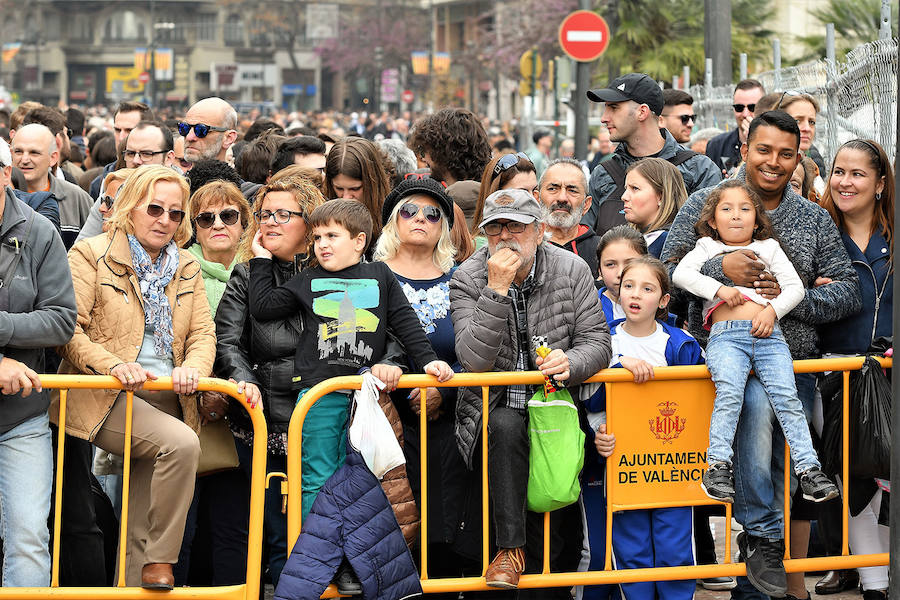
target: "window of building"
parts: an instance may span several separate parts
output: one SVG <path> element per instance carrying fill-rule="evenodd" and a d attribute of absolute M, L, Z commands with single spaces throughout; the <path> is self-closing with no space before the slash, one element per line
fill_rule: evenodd
<path fill-rule="evenodd" d="M 145 24 L 131 11 L 125 10 L 114 13 L 106 22 L 104 31 L 106 40 L 141 41 L 146 40 Z"/>
<path fill-rule="evenodd" d="M 197 41 L 216 41 L 217 15 L 213 13 L 201 13 L 196 16 L 197 24 Z"/>
<path fill-rule="evenodd" d="M 244 41 L 243 21 L 239 15 L 230 15 L 225 22 L 224 33 L 225 43 L 228 45 L 242 45 Z"/>

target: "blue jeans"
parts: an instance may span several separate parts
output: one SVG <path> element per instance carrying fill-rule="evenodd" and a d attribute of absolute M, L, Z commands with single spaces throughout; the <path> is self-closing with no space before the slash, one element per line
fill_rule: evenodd
<path fill-rule="evenodd" d="M 797 394 L 789 348 L 777 323 L 771 335 L 765 339 L 751 336 L 752 322 L 747 319 L 715 322 L 711 328 L 707 349 L 707 364 L 716 387 L 716 397 L 710 425 L 710 443 L 707 457 L 709 464 L 716 462 L 732 463 L 734 438 L 744 399 L 749 373 L 752 368 L 765 389 L 766 394 L 788 442 L 797 473 L 820 467 L 809 433 L 809 427 Z"/>
<path fill-rule="evenodd" d="M 50 583 L 50 563 L 48 520 L 49 516 L 53 467 L 51 437 L 47 412 L 22 423 L 0 436 L 0 535 L 3 539 L 4 551 L 2 574 L 4 587 L 48 587 Z"/>
<path fill-rule="evenodd" d="M 784 438 L 761 382 L 754 376 L 748 380 L 735 441 L 736 452 L 734 457 L 736 500 L 734 507 L 734 516 L 749 534 L 775 541 L 783 539 L 783 523 Z M 795 379 L 798 394 L 808 419 L 810 415 L 815 393 L 815 376 L 811 374 L 796 374 Z M 757 591 L 745 577 L 737 577 L 737 585 L 731 595 L 732 600 L 765 600 L 766 596 Z"/>

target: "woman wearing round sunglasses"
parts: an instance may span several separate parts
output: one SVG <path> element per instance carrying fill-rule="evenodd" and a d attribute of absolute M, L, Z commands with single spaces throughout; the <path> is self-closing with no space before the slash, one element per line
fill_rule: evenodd
<path fill-rule="evenodd" d="M 480 248 L 486 244 L 486 238 L 482 235 L 478 225 L 482 219 L 485 200 L 490 194 L 502 189 L 520 188 L 534 194 L 537 190 L 538 184 L 534 163 L 522 152 L 499 155 L 493 158 L 484 169 L 475 210 L 472 219 L 470 232 L 475 241 L 476 248 Z"/>
<path fill-rule="evenodd" d="M 213 542 L 210 547 L 212 569 L 206 579 L 192 580 L 193 585 L 230 585 L 243 583 L 245 577 L 249 481 L 244 472 L 236 468 L 226 468 L 216 465 L 216 471 L 201 474 L 196 481 L 194 499 L 186 526 L 179 561 L 175 568 L 176 586 L 187 585 L 190 562 L 198 556 L 192 554 L 192 544 L 199 523 L 206 523 L 211 533 Z M 211 314 L 214 317 L 232 271 L 241 236 L 250 218 L 250 206 L 235 183 L 216 180 L 199 187 L 191 197 L 191 217 L 195 227 L 196 243 L 187 249 L 199 263 Z M 230 444 L 235 444 L 228 428 L 219 422 L 226 416 L 229 408 L 228 396 L 217 392 L 201 392 L 198 402 L 202 424 L 201 437 L 204 459 L 214 448 L 222 449 L 213 442 L 217 435 L 227 437 Z"/>
<path fill-rule="evenodd" d="M 273 254 L 272 267 L 278 286 L 290 279 L 306 266 L 310 237 L 305 217 L 325 200 L 315 183 L 300 177 L 288 177 L 270 181 L 257 192 L 254 212 L 237 252 L 237 261 L 216 312 L 217 346 L 215 372 L 221 378 L 232 378 L 242 384 L 248 399 L 261 400 L 268 429 L 266 472 L 286 472 L 286 445 L 288 425 L 296 403 L 297 393 L 292 387 L 294 357 L 303 327 L 299 314 L 283 320 L 257 321 L 249 316 L 249 259 L 253 257 L 250 245 L 257 232 L 262 231 L 262 245 Z M 282 510 L 282 497 L 277 485 L 266 490 L 264 518 L 266 553 L 270 576 L 276 586 L 287 557 L 287 522 Z M 234 435 L 241 467 L 249 479 L 254 429 L 245 411 L 236 406 L 229 411 L 229 424 Z"/>
<path fill-rule="evenodd" d="M 438 357 L 460 371 L 455 350 L 455 335 L 450 315 L 449 284 L 454 268 L 455 248 L 451 240 L 451 229 L 455 221 L 454 204 L 441 183 L 431 178 L 403 180 L 387 197 L 382 210 L 383 229 L 373 257 L 386 263 L 394 273 L 418 317 Z M 427 388 L 426 393 L 426 418 L 428 422 L 428 515 L 429 573 L 441 576 L 461 576 L 462 562 L 452 547 L 466 498 L 467 471 L 456 446 L 454 431 L 456 398 L 456 388 Z M 420 391 L 397 391 L 392 396 L 404 427 L 404 451 L 407 456 L 407 471 L 416 499 L 420 499 Z M 439 571 L 433 573 L 436 564 Z"/>
<path fill-rule="evenodd" d="M 189 189 L 184 179 L 166 166 L 143 166 L 133 171 L 117 198 L 107 233 L 77 243 L 68 254 L 78 303 L 78 320 L 72 340 L 60 350 L 63 360 L 59 373 L 114 375 L 124 389 L 135 392 L 133 407 L 129 515 L 125 577 L 127 585 L 170 590 L 174 583 L 172 566 L 178 559 L 186 517 L 191 502 L 200 451 L 197 433 L 200 423 L 196 394 L 199 378 L 211 374 L 215 351 L 215 333 L 198 260 L 178 246 L 191 238 L 191 223 L 184 215 L 189 209 Z M 73 389 L 68 392 L 67 433 L 88 440 L 108 452 L 121 455 L 125 449 L 126 393 L 107 389 Z M 145 381 L 171 376 L 174 391 L 147 392 L 143 387 Z"/>

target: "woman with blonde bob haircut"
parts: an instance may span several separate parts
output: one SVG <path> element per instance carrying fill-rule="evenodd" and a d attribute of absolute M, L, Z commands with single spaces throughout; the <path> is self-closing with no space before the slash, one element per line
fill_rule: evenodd
<path fill-rule="evenodd" d="M 682 175 L 678 169 L 666 160 L 655 158 L 645 158 L 632 164 L 626 171 L 625 190 L 622 195 L 625 219 L 638 229 L 644 236 L 648 246 L 649 254 L 658 259 L 670 227 L 679 209 L 688 198 Z"/>
<path fill-rule="evenodd" d="M 131 483 L 128 501 L 130 519 L 126 544 L 125 583 L 155 589 L 172 589 L 174 582 L 172 565 L 178 561 L 187 512 L 191 503 L 200 450 L 197 433 L 200 425 L 196 394 L 199 378 L 210 375 L 215 355 L 215 332 L 199 263 L 189 252 L 178 248 L 191 238 L 189 190 L 184 178 L 165 166 L 141 166 L 130 175 L 120 193 L 106 233 L 77 242 L 68 255 L 79 313 L 72 341 L 59 350 L 63 358 L 60 374 L 112 375 L 118 379 L 123 390 L 134 392 L 131 446 Z M 67 433 L 88 440 L 109 453 L 124 454 L 127 394 L 115 389 L 73 389 L 68 392 Z M 173 391 L 149 392 L 143 389 L 144 382 L 161 377 L 172 377 Z M 51 418 L 58 422 L 58 396 L 51 409 Z"/>
<path fill-rule="evenodd" d="M 385 200 L 382 213 L 383 228 L 374 253 L 375 259 L 385 262 L 393 272 L 439 358 L 460 370 L 456 356 L 454 329 L 450 314 L 449 284 L 453 273 L 456 250 L 451 240 L 451 230 L 457 224 L 454 204 L 441 182 L 429 177 L 411 176 L 395 187 Z M 466 495 L 467 470 L 456 447 L 454 429 L 457 394 L 455 388 L 430 388 L 426 390 L 426 416 L 429 453 L 427 457 L 419 456 L 421 402 L 419 389 L 409 394 L 407 390 L 391 395 L 404 426 L 409 481 L 421 481 L 421 460 L 428 460 L 428 521 L 429 556 L 438 556 L 439 576 L 461 573 L 462 561 L 452 548 Z M 420 486 L 415 486 L 414 493 L 420 501 Z"/>

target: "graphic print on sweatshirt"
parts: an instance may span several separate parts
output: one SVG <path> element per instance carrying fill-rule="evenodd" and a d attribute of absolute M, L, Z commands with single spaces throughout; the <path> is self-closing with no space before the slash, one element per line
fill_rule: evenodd
<path fill-rule="evenodd" d="M 319 358 L 339 363 L 352 357 L 362 357 L 366 362 L 372 359 L 373 349 L 362 340 L 357 339 L 357 332 L 375 332 L 379 324 L 379 318 L 368 309 L 378 307 L 381 297 L 377 279 L 360 279 L 316 278 L 311 281 L 311 290 L 314 294 L 318 292 L 330 292 L 317 297 L 313 300 L 313 311 L 318 317 L 329 319 L 319 326 L 318 337 Z"/>

